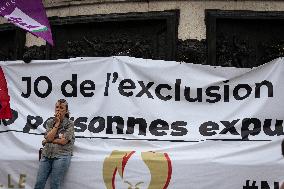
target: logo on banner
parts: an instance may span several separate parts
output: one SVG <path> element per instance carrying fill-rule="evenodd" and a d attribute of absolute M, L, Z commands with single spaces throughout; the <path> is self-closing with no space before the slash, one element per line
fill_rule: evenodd
<path fill-rule="evenodd" d="M 135 151 L 122 151 L 114 150 L 109 156 L 105 158 L 103 165 L 103 177 L 105 185 L 107 189 L 167 189 L 171 179 L 172 173 L 172 166 L 170 157 L 167 153 L 155 152 L 143 152 L 139 153 Z"/>
<path fill-rule="evenodd" d="M 9 21 L 22 28 L 31 32 L 41 32 L 49 30 L 47 29 L 49 28 L 39 23 L 33 19 L 16 7 L 14 11 L 11 14 L 3 16 L 9 20 L 7 21 Z"/>

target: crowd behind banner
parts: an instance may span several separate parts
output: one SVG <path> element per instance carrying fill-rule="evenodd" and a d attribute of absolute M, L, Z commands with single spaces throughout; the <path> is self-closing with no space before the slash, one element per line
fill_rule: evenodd
<path fill-rule="evenodd" d="M 280 58 L 256 68 L 236 68 L 199 65 L 169 61 L 141 59 L 129 57 L 100 57 L 96 58 L 77 58 L 65 60 L 32 61 L 29 65 L 19 61 L 0 62 L 4 75 L 10 101 L 12 119 L 2 119 L 0 126 L 0 188 L 33 188 L 35 181 L 38 164 L 38 153 L 48 120 L 53 119 L 54 105 L 57 99 L 65 99 L 69 102 L 70 118 L 74 121 L 76 140 L 73 158 L 64 183 L 64 188 L 85 189 L 101 188 L 112 189 L 135 187 L 142 189 L 177 189 L 184 188 L 201 189 L 205 188 L 222 189 L 251 189 L 262 188 L 279 189 L 284 179 L 283 169 L 284 165 L 281 147 L 284 133 L 283 126 L 284 59 Z"/>

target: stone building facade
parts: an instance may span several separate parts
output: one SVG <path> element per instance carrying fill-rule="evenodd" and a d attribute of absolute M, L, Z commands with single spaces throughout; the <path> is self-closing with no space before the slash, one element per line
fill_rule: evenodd
<path fill-rule="evenodd" d="M 157 0 L 43 0 L 52 29 L 55 43 L 54 47 L 49 46 L 42 40 L 7 23 L 4 19 L 0 19 L 0 43 L 5 45 L 0 45 L 0 60 L 6 60 L 23 59 L 27 61 L 31 59 L 50 59 L 67 58 L 79 56 L 102 56 L 125 55 L 145 58 L 171 60 L 214 65 L 242 67 L 251 67 L 260 65 L 277 57 L 284 55 L 284 36 L 283 32 L 284 26 L 284 1 L 220 0 L 166 0 L 162 1 Z"/>

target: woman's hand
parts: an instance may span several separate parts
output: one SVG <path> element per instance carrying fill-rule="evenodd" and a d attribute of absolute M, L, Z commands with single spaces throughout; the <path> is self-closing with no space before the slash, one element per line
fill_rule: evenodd
<path fill-rule="evenodd" d="M 54 140 L 59 127 L 60 127 L 61 121 L 60 116 L 61 118 L 61 115 L 59 111 L 56 111 L 56 112 L 54 116 L 54 124 L 51 130 L 49 130 L 45 137 L 45 138 L 47 141 L 48 142 L 52 142 Z"/>
<path fill-rule="evenodd" d="M 56 112 L 54 116 L 55 116 L 54 120 L 55 122 L 55 126 L 58 127 L 59 127 L 59 126 L 61 122 L 61 113 L 60 112 Z"/>

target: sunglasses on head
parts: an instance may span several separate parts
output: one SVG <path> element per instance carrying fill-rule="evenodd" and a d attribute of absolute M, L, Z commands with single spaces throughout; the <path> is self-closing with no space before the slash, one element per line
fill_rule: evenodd
<path fill-rule="evenodd" d="M 64 99 L 59 99 L 58 102 L 62 103 L 66 103 L 66 100 Z"/>

